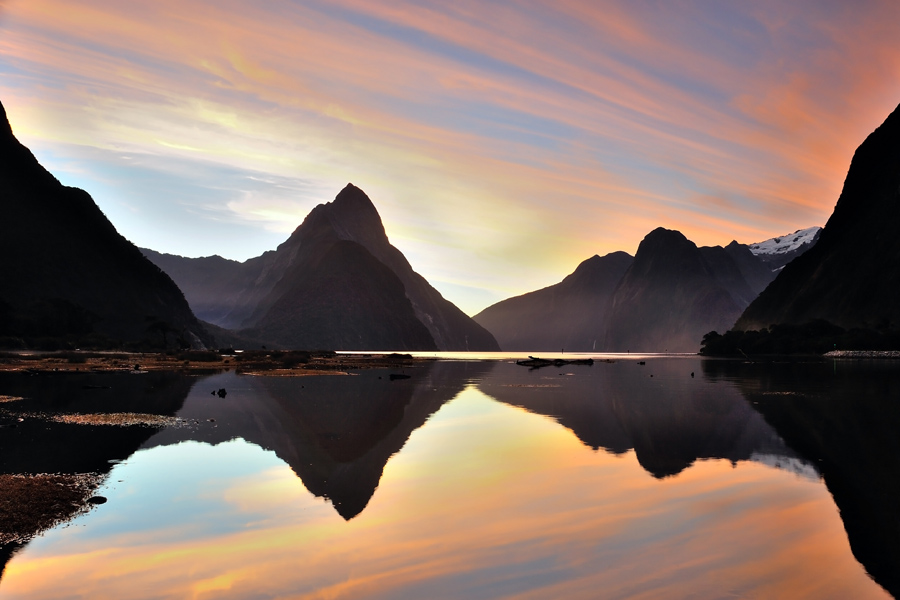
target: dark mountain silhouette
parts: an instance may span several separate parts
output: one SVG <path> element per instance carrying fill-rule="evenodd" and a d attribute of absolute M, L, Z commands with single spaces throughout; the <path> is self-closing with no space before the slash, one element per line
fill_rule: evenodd
<path fill-rule="evenodd" d="M 900 330 L 900 304 L 897 300 L 897 291 L 900 287 L 900 237 L 896 232 L 900 217 L 900 106 L 856 150 L 836 206 L 813 248 L 786 266 L 768 288 L 748 307 L 735 326 L 735 330 L 756 330 L 775 324 L 800 324 L 820 319 L 846 329 L 856 328 L 889 331 Z"/>
<path fill-rule="evenodd" d="M 807 473 L 814 469 L 783 443 L 776 433 L 747 403 L 738 390 L 731 386 L 710 386 L 703 380 L 689 377 L 691 370 L 700 371 L 699 361 L 651 361 L 642 367 L 631 361 L 619 361 L 613 364 L 597 363 L 590 367 L 571 367 L 573 375 L 565 378 L 565 385 L 555 387 L 522 385 L 524 376 L 543 382 L 547 377 L 538 371 L 526 373 L 520 365 L 499 364 L 488 378 L 478 384 L 481 391 L 501 401 L 553 418 L 570 430 L 587 446 L 618 454 L 634 449 L 638 462 L 653 477 L 662 478 L 678 474 L 699 459 L 720 458 L 736 462 L 766 458 L 770 464 L 803 467 Z"/>
<path fill-rule="evenodd" d="M 254 279 L 258 277 L 261 269 L 252 267 L 261 257 L 244 263 L 215 256 L 188 259 L 178 256 L 160 253 L 149 249 L 141 248 L 141 252 L 175 281 L 184 294 L 196 316 L 201 320 L 231 329 L 239 327 L 259 298 L 251 300 L 241 297 L 241 293 L 254 288 Z M 241 312 L 238 307 L 250 305 Z"/>
<path fill-rule="evenodd" d="M 791 448 L 816 465 L 840 512 L 853 554 L 879 584 L 896 597 L 900 597 L 900 513 L 900 438 L 896 435 L 900 425 L 900 373 L 892 361 L 840 363 L 810 361 L 769 363 L 718 360 L 703 362 L 704 373 L 710 378 L 737 381 L 744 396 Z M 797 393 L 798 388 L 809 392 Z"/>
<path fill-rule="evenodd" d="M 253 326 L 242 331 L 258 339 L 269 340 L 284 347 L 325 348 L 340 350 L 432 350 L 437 348 L 428 330 L 416 316 L 400 279 L 362 246 L 354 242 L 342 240 L 320 245 L 316 253 L 295 263 L 258 310 L 259 318 L 253 321 Z"/>
<path fill-rule="evenodd" d="M 699 248 L 679 232 L 658 228 L 648 234 L 640 244 L 634 260 L 615 291 L 607 318 L 608 324 L 604 347 L 609 351 L 669 352 L 696 352 L 703 334 L 711 330 L 729 328 L 759 291 L 765 277 L 748 266 L 750 260 L 739 247 L 729 246 L 730 250 L 719 247 Z M 744 275 L 744 271 L 751 275 L 752 286 Z"/>
<path fill-rule="evenodd" d="M 217 426 L 194 431 L 178 428 L 163 430 L 146 443 L 146 447 L 171 444 L 190 439 L 215 444 L 239 437 L 275 453 L 290 466 L 312 494 L 329 499 L 338 513 L 348 521 L 363 510 L 375 492 L 387 461 L 402 448 L 413 431 L 423 425 L 429 417 L 473 380 L 480 378 L 491 369 L 492 363 L 440 362 L 404 370 L 410 379 L 391 381 L 386 370 L 364 370 L 352 377 L 334 376 L 305 377 L 302 388 L 296 378 L 261 377 L 257 378 L 241 377 L 228 373 L 201 380 L 178 414 L 181 418 L 203 421 L 214 417 Z M 207 394 L 206 388 L 228 388 L 228 395 L 221 399 Z"/>
<path fill-rule="evenodd" d="M 680 233 L 660 228 L 648 234 L 634 258 L 623 252 L 589 258 L 560 283 L 492 305 L 473 318 L 497 337 L 504 351 L 556 351 L 564 348 L 570 351 L 695 351 L 700 347 L 697 332 L 702 336 L 712 324 L 727 328 L 775 277 L 772 267 L 751 252 L 748 246 L 733 241 L 726 247 L 697 247 Z"/>
<path fill-rule="evenodd" d="M 499 350 L 492 335 L 444 298 L 422 277 L 414 272 L 402 253 L 389 243 L 379 216 L 369 197 L 350 183 L 332 201 L 314 208 L 290 238 L 273 251 L 239 264 L 216 257 L 193 259 L 163 255 L 147 251 L 148 257 L 173 276 L 201 317 L 215 324 L 260 339 L 295 348 L 426 350 Z"/>
<path fill-rule="evenodd" d="M 783 264 L 776 266 L 766 260 L 765 255 L 754 255 L 747 245 L 733 241 L 723 248 L 734 262 L 749 287 L 752 294 L 751 301 L 757 297 L 776 277 L 777 271 Z M 803 248 L 793 251 L 797 254 L 792 255 L 791 259 L 806 251 L 813 244 L 807 244 Z"/>
<path fill-rule="evenodd" d="M 572 351 L 590 351 L 602 346 L 606 327 L 608 307 L 614 290 L 633 260 L 626 252 L 615 252 L 601 257 L 596 255 L 582 262 L 574 272 L 557 284 L 494 304 L 472 318 L 493 334 L 502 348 L 508 351 L 541 351 L 565 349 Z"/>
<path fill-rule="evenodd" d="M 165 342 L 179 338 L 197 344 L 208 335 L 192 313 L 181 292 L 169 277 L 144 257 L 134 245 L 119 234 L 85 191 L 63 185 L 39 164 L 30 151 L 18 142 L 0 105 L 0 230 L 0 281 L 0 336 L 8 344 L 35 343 L 50 338 L 59 343 L 109 344 L 111 340 Z"/>

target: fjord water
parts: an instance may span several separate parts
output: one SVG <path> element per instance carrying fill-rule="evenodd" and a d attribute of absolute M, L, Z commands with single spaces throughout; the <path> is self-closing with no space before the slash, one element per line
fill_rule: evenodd
<path fill-rule="evenodd" d="M 99 491 L 109 501 L 18 548 L 5 548 L 0 598 L 682 598 L 686 597 L 809 598 L 882 598 L 898 591 L 895 570 L 900 552 L 898 413 L 900 370 L 893 362 L 802 362 L 757 364 L 651 356 L 643 366 L 631 360 L 530 370 L 508 362 L 441 361 L 402 370 L 410 379 L 390 380 L 391 369 L 312 377 L 253 377 L 224 373 L 201 377 L 167 374 L 0 375 L 0 393 L 27 397 L 3 407 L 6 419 L 26 415 L 18 428 L 0 430 L 0 473 L 108 471 Z M 50 413 L 126 411 L 176 415 L 180 424 L 162 429 L 58 424 L 40 418 Z M 224 399 L 210 392 L 226 388 Z"/>

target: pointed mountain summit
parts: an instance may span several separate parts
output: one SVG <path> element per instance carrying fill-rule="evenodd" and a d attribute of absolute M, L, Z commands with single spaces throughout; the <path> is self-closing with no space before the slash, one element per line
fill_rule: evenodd
<path fill-rule="evenodd" d="M 815 246 L 786 266 L 768 288 L 749 306 L 735 326 L 735 330 L 757 330 L 775 324 L 800 324 L 820 319 L 846 329 L 858 328 L 885 331 L 900 331 L 900 304 L 897 300 L 897 291 L 900 287 L 900 237 L 896 234 L 900 219 L 900 105 L 856 150 L 839 199 Z"/>
<path fill-rule="evenodd" d="M 726 250 L 720 247 L 699 248 L 678 231 L 657 228 L 646 236 L 639 246 L 633 262 L 615 291 L 609 313 L 605 348 L 611 351 L 668 352 L 697 352 L 703 334 L 717 327 L 729 328 L 753 297 L 753 291 L 744 278 L 739 267 Z"/>
<path fill-rule="evenodd" d="M 606 328 L 607 312 L 613 291 L 634 259 L 626 252 L 614 252 L 601 257 L 596 255 L 580 263 L 575 271 L 558 283 L 542 289 L 498 302 L 472 317 L 493 334 L 502 348 L 507 351 L 590 351 L 600 349 Z"/>
<path fill-rule="evenodd" d="M 168 276 L 147 260 L 133 244 L 120 235 L 85 191 L 65 186 L 40 165 L 32 153 L 15 139 L 4 108 L 0 104 L 0 209 L 4 217 L 0 221 L 0 267 L 0 335 L 6 345 L 64 345 L 69 344 L 105 346 L 122 342 L 165 343 L 179 337 L 185 342 L 197 344 L 208 340 L 205 330 L 193 315 L 182 293 Z"/>
<path fill-rule="evenodd" d="M 191 259 L 145 251 L 146 255 L 182 285 L 186 296 L 201 317 L 215 324 L 281 346 L 293 348 L 325 348 L 341 350 L 499 350 L 494 337 L 447 300 L 410 266 L 403 254 L 390 244 L 375 206 L 363 191 L 349 183 L 332 202 L 316 206 L 287 240 L 276 249 L 242 263 L 214 257 Z"/>

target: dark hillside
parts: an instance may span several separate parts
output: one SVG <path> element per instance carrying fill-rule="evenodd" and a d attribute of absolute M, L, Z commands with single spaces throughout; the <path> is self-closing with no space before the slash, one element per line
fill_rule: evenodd
<path fill-rule="evenodd" d="M 758 330 L 774 324 L 803 324 L 815 320 L 823 320 L 845 329 L 864 329 L 886 332 L 900 330 L 900 237 L 896 234 L 900 221 L 900 107 L 862 143 L 855 153 L 839 199 L 815 246 L 786 266 L 772 284 L 749 306 L 735 326 L 736 330 Z"/>
<path fill-rule="evenodd" d="M 142 255 L 135 246 L 119 234 L 85 191 L 64 186 L 40 165 L 30 151 L 17 141 L 0 105 L 0 240 L 0 336 L 10 343 L 17 339 L 30 343 L 108 344 L 115 340 L 155 344 L 172 343 L 178 338 L 195 345 L 208 340 L 206 332 L 194 316 L 181 292 L 171 279 Z"/>

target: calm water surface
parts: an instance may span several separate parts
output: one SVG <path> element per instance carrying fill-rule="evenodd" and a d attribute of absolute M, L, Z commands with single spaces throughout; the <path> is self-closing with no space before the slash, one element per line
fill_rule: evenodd
<path fill-rule="evenodd" d="M 229 372 L 200 378 L 176 374 L 0 374 L 0 393 L 27 399 L 0 405 L 0 424 L 22 421 L 16 428 L 0 428 L 0 473 L 101 472 L 107 475 L 99 491 L 108 501 L 19 547 L 0 548 L 0 598 L 885 598 L 898 591 L 900 468 L 900 368 L 892 362 L 831 362 L 756 364 L 650 356 L 642 366 L 634 359 L 532 370 L 506 362 L 443 361 L 402 370 L 410 379 L 390 380 L 400 370 L 365 370 L 346 376 L 287 378 L 239 376 Z M 70 425 L 48 422 L 47 414 L 127 411 L 179 416 L 181 425 L 165 428 Z M 210 393 L 225 387 L 225 399 Z"/>

